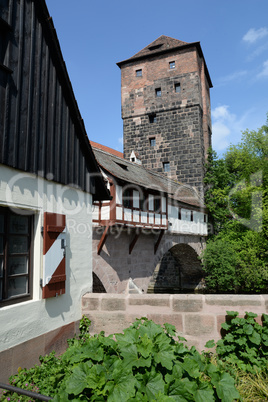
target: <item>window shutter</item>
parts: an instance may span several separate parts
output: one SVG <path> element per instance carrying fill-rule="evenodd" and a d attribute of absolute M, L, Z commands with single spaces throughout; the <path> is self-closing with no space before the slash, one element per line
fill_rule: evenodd
<path fill-rule="evenodd" d="M 55 297 L 65 293 L 65 283 L 66 279 L 65 266 L 65 257 L 66 235 L 66 220 L 65 215 L 45 212 L 44 215 L 43 242 L 43 290 L 42 294 L 43 298 Z"/>

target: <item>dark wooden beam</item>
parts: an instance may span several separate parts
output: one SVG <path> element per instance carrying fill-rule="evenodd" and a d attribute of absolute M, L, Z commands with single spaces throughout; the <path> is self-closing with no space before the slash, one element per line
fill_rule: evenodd
<path fill-rule="evenodd" d="M 105 227 L 105 229 L 102 235 L 102 236 L 98 245 L 97 252 L 99 256 L 101 252 L 107 238 L 108 234 L 109 224 Z"/>
<path fill-rule="evenodd" d="M 140 232 L 136 233 L 134 238 L 130 244 L 129 247 L 129 254 L 131 254 L 136 243 L 140 235 Z"/>
<path fill-rule="evenodd" d="M 157 251 L 163 236 L 165 232 L 165 230 L 161 230 L 157 241 L 154 247 L 154 253 L 155 255 Z"/>

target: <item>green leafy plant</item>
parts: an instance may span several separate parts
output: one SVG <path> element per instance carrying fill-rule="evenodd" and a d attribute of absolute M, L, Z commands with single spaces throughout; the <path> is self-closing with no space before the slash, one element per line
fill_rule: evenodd
<path fill-rule="evenodd" d="M 232 311 L 227 311 L 227 322 L 223 323 L 221 326 L 225 334 L 217 343 L 216 351 L 218 360 L 224 362 L 229 371 L 235 373 L 237 370 L 250 373 L 257 373 L 268 368 L 267 358 L 268 354 L 268 315 L 264 314 L 262 315 L 263 325 L 261 325 L 255 321 L 257 314 L 251 312 L 247 312 L 244 318 L 238 317 L 238 312 Z M 212 344 L 205 345 L 208 347 L 214 346 Z"/>
<path fill-rule="evenodd" d="M 106 337 L 103 332 L 91 337 L 86 331 L 89 323 L 85 320 L 80 324 L 83 334 L 73 339 L 65 353 L 58 360 L 53 354 L 41 360 L 41 365 L 29 370 L 23 370 L 16 376 L 11 378 L 11 382 L 24 388 L 26 379 L 34 385 L 42 383 L 40 390 L 43 394 L 54 397 L 53 402 L 80 401 L 164 401 L 168 400 L 205 402 L 216 401 L 230 402 L 239 398 L 239 394 L 235 387 L 235 379 L 221 367 L 213 363 L 207 354 L 198 352 L 194 347 L 188 348 L 185 344 L 185 339 L 177 336 L 175 327 L 169 324 L 161 326 L 144 318 L 136 321 L 122 333 L 111 335 Z"/>

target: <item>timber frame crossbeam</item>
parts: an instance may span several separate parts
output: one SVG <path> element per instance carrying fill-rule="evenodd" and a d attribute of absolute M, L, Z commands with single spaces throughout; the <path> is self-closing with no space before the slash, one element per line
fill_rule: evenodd
<path fill-rule="evenodd" d="M 99 256 L 101 252 L 107 238 L 108 234 L 108 231 L 110 226 L 108 223 L 105 228 L 98 245 L 97 249 L 97 253 Z"/>
<path fill-rule="evenodd" d="M 165 232 L 165 230 L 161 230 L 157 241 L 155 244 L 154 249 L 154 253 L 155 255 L 157 251 L 163 236 Z"/>

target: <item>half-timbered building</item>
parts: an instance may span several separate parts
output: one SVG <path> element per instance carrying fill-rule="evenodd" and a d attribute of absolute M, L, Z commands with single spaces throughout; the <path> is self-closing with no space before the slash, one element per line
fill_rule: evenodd
<path fill-rule="evenodd" d="M 197 257 L 201 250 L 202 242 L 207 235 L 207 213 L 199 193 L 192 187 L 168 178 L 163 175 L 147 169 L 139 163 L 126 160 L 123 155 L 109 148 L 95 143 L 91 143 L 97 160 L 113 200 L 103 201 L 94 201 L 93 206 L 93 269 L 95 284 L 94 291 L 105 291 L 113 293 L 123 293 L 131 291 L 144 292 L 170 292 L 193 291 L 199 286 L 203 276 L 200 263 Z M 166 246 L 173 247 L 170 242 L 176 247 L 167 259 Z M 176 252 L 180 243 L 184 243 L 184 252 Z M 192 253 L 189 243 L 195 243 Z"/>

